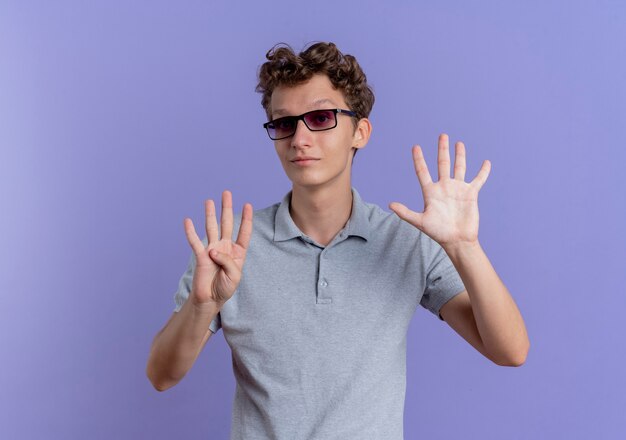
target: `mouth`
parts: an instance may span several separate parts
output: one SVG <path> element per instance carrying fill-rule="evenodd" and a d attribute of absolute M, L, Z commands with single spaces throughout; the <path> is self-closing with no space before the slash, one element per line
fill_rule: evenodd
<path fill-rule="evenodd" d="M 318 161 L 320 159 L 314 158 L 302 157 L 304 158 L 298 158 L 291 161 L 291 163 L 295 164 L 296 165 L 303 166 L 310 165 Z"/>
<path fill-rule="evenodd" d="M 298 157 L 290 161 L 293 162 L 301 161 L 314 160 L 320 160 L 317 158 L 306 156 L 301 156 L 303 157 Z"/>

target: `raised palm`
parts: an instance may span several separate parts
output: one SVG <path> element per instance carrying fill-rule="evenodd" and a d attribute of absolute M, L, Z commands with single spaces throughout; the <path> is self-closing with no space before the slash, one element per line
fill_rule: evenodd
<path fill-rule="evenodd" d="M 456 244 L 477 242 L 479 225 L 478 194 L 487 179 L 491 166 L 490 162 L 485 160 L 477 176 L 469 183 L 465 183 L 466 162 L 465 145 L 461 142 L 456 142 L 454 177 L 450 178 L 450 166 L 449 139 L 445 133 L 439 136 L 438 159 L 439 182 L 433 182 L 419 144 L 413 148 L 413 157 L 415 169 L 421 186 L 424 199 L 424 213 L 418 213 L 411 210 L 401 203 L 393 202 L 389 206 L 399 217 L 413 225 L 429 236 L 443 247 Z"/>
<path fill-rule="evenodd" d="M 196 258 L 196 266 L 193 278 L 190 299 L 195 305 L 200 306 L 210 303 L 215 303 L 220 307 L 232 297 L 240 281 L 243 267 L 252 231 L 253 208 L 249 203 L 244 205 L 241 222 L 236 242 L 232 242 L 233 223 L 232 194 L 228 191 L 223 191 L 222 199 L 221 232 L 218 228 L 215 205 L 212 199 L 205 201 L 207 246 L 201 241 L 196 232 L 191 219 L 185 218 L 184 225 L 187 238 Z"/>

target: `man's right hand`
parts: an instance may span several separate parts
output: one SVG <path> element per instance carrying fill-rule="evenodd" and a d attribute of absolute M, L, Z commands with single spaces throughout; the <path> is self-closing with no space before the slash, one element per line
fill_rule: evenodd
<path fill-rule="evenodd" d="M 192 220 L 188 218 L 184 218 L 184 225 L 187 238 L 196 258 L 196 265 L 189 300 L 198 308 L 214 302 L 219 308 L 232 297 L 240 281 L 247 250 L 251 238 L 253 209 L 251 204 L 244 204 L 242 218 L 236 243 L 232 242 L 233 223 L 232 194 L 227 190 L 222 193 L 221 239 L 218 230 L 215 205 L 212 199 L 205 201 L 207 244 L 206 248 L 196 233 Z"/>

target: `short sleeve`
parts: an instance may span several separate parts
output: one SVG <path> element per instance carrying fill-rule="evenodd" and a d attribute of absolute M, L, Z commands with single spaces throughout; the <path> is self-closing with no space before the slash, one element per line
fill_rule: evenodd
<path fill-rule="evenodd" d="M 426 283 L 425 290 L 421 299 L 420 304 L 434 314 L 441 320 L 444 320 L 439 313 L 441 307 L 447 302 L 455 296 L 466 289 L 458 273 L 445 251 L 440 245 L 433 241 L 433 248 L 434 254 L 430 263 L 426 279 Z"/>
<path fill-rule="evenodd" d="M 194 271 L 196 264 L 195 254 L 192 251 L 187 268 L 180 279 L 177 290 L 174 296 L 175 306 L 174 312 L 178 312 L 182 307 L 188 298 L 191 291 Z M 211 323 L 210 322 L 209 329 L 215 334 L 221 327 L 221 316 L 219 312 Z M 206 247 L 206 237 L 203 241 Z"/>

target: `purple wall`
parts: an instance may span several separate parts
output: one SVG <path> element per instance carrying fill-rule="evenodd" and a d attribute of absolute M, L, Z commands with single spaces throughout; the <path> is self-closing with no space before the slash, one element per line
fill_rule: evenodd
<path fill-rule="evenodd" d="M 621 1 L 571 2 L 422 2 L 225 2 L 88 2 L 42 2 L 5 1 L 0 4 L 0 359 L 0 439 L 42 439 L 227 439 L 234 388 L 230 352 L 221 332 L 209 343 L 183 382 L 164 393 L 155 392 L 144 373 L 151 340 L 173 311 L 173 295 L 191 252 L 182 227 L 185 215 L 203 226 L 203 199 L 218 198 L 225 187 L 233 191 L 237 210 L 247 201 L 258 209 L 278 201 L 290 187 L 261 124 L 265 117 L 254 89 L 256 71 L 270 46 L 284 40 L 299 49 L 313 40 L 331 41 L 359 59 L 376 91 L 372 140 L 354 161 L 354 183 L 365 200 L 384 206 L 395 199 L 421 211 L 423 198 L 411 161 L 411 145 L 422 144 L 432 175 L 436 175 L 437 134 L 444 132 L 467 145 L 469 181 L 486 158 L 492 162 L 492 172 L 480 195 L 480 242 L 523 313 L 531 340 L 531 352 L 521 369 L 492 365 L 446 325 L 420 307 L 409 330 L 405 438 L 570 439 L 626 437 L 624 380 L 626 291 L 625 126 L 626 118 L 626 8 Z M 241 126 L 231 131 L 234 116 Z"/>

